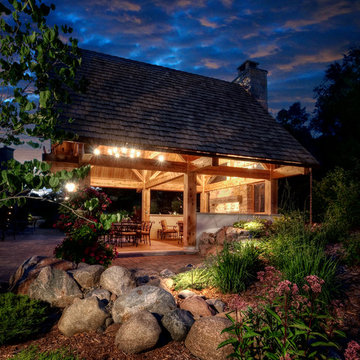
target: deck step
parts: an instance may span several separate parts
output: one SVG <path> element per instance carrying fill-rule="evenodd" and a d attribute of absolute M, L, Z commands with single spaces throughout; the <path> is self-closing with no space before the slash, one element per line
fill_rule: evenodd
<path fill-rule="evenodd" d="M 134 257 L 155 256 L 159 256 L 180 255 L 188 255 L 197 254 L 198 250 L 194 249 L 191 249 L 187 250 L 163 250 L 135 251 L 122 252 L 118 253 L 117 257 L 119 258 L 130 257 Z"/>

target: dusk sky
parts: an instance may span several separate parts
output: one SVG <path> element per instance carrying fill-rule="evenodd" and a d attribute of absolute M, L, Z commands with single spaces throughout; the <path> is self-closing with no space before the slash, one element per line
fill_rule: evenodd
<path fill-rule="evenodd" d="M 267 1 L 209 0 L 156 0 L 152 1 L 142 0 L 55 0 L 56 9 L 50 16 L 50 23 L 67 24 L 74 28 L 74 37 L 78 38 L 80 47 L 105 53 L 226 80 L 231 81 L 237 76 L 237 67 L 247 59 L 252 59 L 260 63 L 260 68 L 268 70 L 268 83 L 269 109 L 274 116 L 281 109 L 299 100 L 311 113 L 314 107 L 314 87 L 319 85 L 329 64 L 342 58 L 343 54 L 352 46 L 360 46 L 360 1 L 352 0 Z"/>

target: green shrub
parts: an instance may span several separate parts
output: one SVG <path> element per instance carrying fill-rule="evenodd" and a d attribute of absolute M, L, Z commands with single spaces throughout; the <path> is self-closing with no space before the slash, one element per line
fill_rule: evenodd
<path fill-rule="evenodd" d="M 358 225 L 360 221 L 360 185 L 358 180 L 351 171 L 347 171 L 341 168 L 337 168 L 331 171 L 320 181 L 314 183 L 314 207 L 321 215 L 320 219 L 324 224 L 327 229 L 327 240 L 335 242 L 340 240 L 348 235 L 349 230 Z"/>
<path fill-rule="evenodd" d="M 212 286 L 211 279 L 211 271 L 206 267 L 204 268 L 196 268 L 192 270 L 186 272 L 180 273 L 173 277 L 175 287 L 174 287 L 177 291 L 189 288 L 200 290 L 208 286 Z"/>
<path fill-rule="evenodd" d="M 287 253 L 283 255 L 283 259 L 278 265 L 279 270 L 283 273 L 286 279 L 298 285 L 301 290 L 304 284 L 303 280 L 306 276 L 315 275 L 325 281 L 321 294 L 321 298 L 324 302 L 329 303 L 333 297 L 337 295 L 339 291 L 339 282 L 336 275 L 338 264 L 338 262 L 326 256 L 323 250 L 318 248 L 315 246 L 307 245 L 307 246 L 295 248 Z"/>
<path fill-rule="evenodd" d="M 73 355 L 72 355 L 70 351 L 66 349 L 59 349 L 51 351 L 43 352 L 39 352 L 38 348 L 34 346 L 30 346 L 11 358 L 11 360 L 78 360 L 79 358 Z"/>
<path fill-rule="evenodd" d="M 13 341 L 19 342 L 38 334 L 44 326 L 44 324 L 48 317 L 49 311 L 49 306 L 37 300 L 31 300 L 28 296 L 20 295 L 16 295 L 12 293 L 0 294 L 0 345 L 15 342 Z"/>
<path fill-rule="evenodd" d="M 344 242 L 345 252 L 345 261 L 347 265 L 351 266 L 356 265 L 360 265 L 360 234 L 355 234 L 357 235 L 350 236 L 348 240 Z"/>
<path fill-rule="evenodd" d="M 262 268 L 262 263 L 259 257 L 261 253 L 259 247 L 249 242 L 243 243 L 240 242 L 231 244 L 225 243 L 223 249 L 216 257 L 212 258 L 212 272 L 214 285 L 218 287 L 223 293 L 237 293 L 246 289 L 256 278 L 256 274 Z"/>

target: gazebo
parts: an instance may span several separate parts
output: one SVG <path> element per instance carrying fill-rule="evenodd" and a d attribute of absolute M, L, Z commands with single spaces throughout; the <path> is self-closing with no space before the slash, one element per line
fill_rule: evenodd
<path fill-rule="evenodd" d="M 256 63 L 249 61 L 240 66 L 237 78 L 232 82 L 202 76 L 86 50 L 82 50 L 82 64 L 78 75 L 86 78 L 89 83 L 85 94 L 72 94 L 72 102 L 62 107 L 62 117 L 75 119 L 64 129 L 78 135 L 76 139 L 52 145 L 50 154 L 44 154 L 44 159 L 52 164 L 52 171 L 70 169 L 87 164 L 91 164 L 91 170 L 86 182 L 92 186 L 135 189 L 142 193 L 142 220 L 150 220 L 150 195 L 152 190 L 181 191 L 183 195 L 184 246 L 194 246 L 196 242 L 196 196 L 200 193 L 200 213 L 276 214 L 278 210 L 278 178 L 308 174 L 317 163 L 313 156 L 270 116 L 267 109 L 266 71 L 258 68 Z"/>

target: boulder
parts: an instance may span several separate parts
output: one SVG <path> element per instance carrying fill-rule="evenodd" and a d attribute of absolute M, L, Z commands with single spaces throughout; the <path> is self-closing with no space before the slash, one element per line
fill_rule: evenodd
<path fill-rule="evenodd" d="M 174 272 L 169 269 L 165 269 L 160 272 L 160 277 L 167 278 L 171 278 L 176 275 Z"/>
<path fill-rule="evenodd" d="M 149 311 L 144 310 L 134 314 L 125 322 L 121 325 L 116 335 L 115 343 L 120 350 L 128 354 L 132 354 L 151 349 L 155 346 L 159 339 L 161 329 L 156 319 Z"/>
<path fill-rule="evenodd" d="M 178 297 L 182 299 L 185 299 L 192 296 L 196 296 L 197 294 L 189 290 L 185 289 L 186 290 L 183 290 L 178 293 Z"/>
<path fill-rule="evenodd" d="M 176 303 L 173 297 L 170 293 L 159 287 L 146 285 L 133 289 L 127 293 L 118 297 L 114 303 L 112 310 L 113 319 L 115 323 L 123 322 L 132 315 L 140 311 L 145 310 L 162 315 L 164 315 L 172 310 L 176 309 Z"/>
<path fill-rule="evenodd" d="M 145 276 L 140 276 L 136 278 L 136 285 L 139 286 L 147 285 L 156 286 L 160 286 L 161 280 L 157 275 L 143 275 Z"/>
<path fill-rule="evenodd" d="M 230 320 L 219 317 L 205 317 L 196 321 L 191 328 L 185 340 L 185 345 L 193 355 L 203 360 L 225 360 L 233 351 L 232 345 L 228 345 L 220 349 L 217 348 L 220 343 L 228 339 L 229 335 L 226 333 L 221 334 L 221 331 L 232 324 Z"/>
<path fill-rule="evenodd" d="M 228 227 L 226 230 L 226 238 L 228 242 L 232 242 L 237 241 L 244 240 L 249 238 L 249 231 L 240 228 L 232 227 Z"/>
<path fill-rule="evenodd" d="M 96 287 L 99 283 L 101 274 L 104 272 L 105 268 L 101 265 L 87 265 L 89 266 L 82 267 L 75 270 L 71 271 L 73 277 L 77 282 L 83 289 L 90 289 Z"/>
<path fill-rule="evenodd" d="M 215 315 L 215 312 L 203 298 L 199 296 L 192 296 L 187 298 L 180 304 L 180 308 L 184 310 L 190 311 L 196 320 L 200 317 L 205 317 Z"/>
<path fill-rule="evenodd" d="M 74 300 L 73 304 L 66 308 L 63 313 L 59 321 L 58 326 L 60 332 L 66 336 L 72 336 L 75 334 L 85 332 L 94 331 L 104 325 L 105 321 L 109 316 L 109 315 L 105 310 L 101 302 L 94 296 L 82 300 L 78 299 Z"/>
<path fill-rule="evenodd" d="M 82 298 L 82 293 L 74 279 L 66 272 L 62 270 L 55 269 L 49 266 L 47 266 L 40 271 L 36 279 L 30 284 L 28 294 L 30 298 L 36 299 L 48 302 L 53 306 L 60 307 L 65 307 L 71 304 L 75 298 Z"/>
<path fill-rule="evenodd" d="M 101 275 L 100 280 L 100 286 L 105 289 L 118 296 L 119 296 L 131 290 L 136 286 L 134 277 L 132 273 L 127 269 L 123 267 L 119 266 L 112 266 L 104 271 Z"/>
<path fill-rule="evenodd" d="M 86 298 L 91 297 L 93 296 L 97 298 L 101 301 L 107 300 L 105 301 L 109 302 L 110 300 L 111 295 L 109 291 L 104 289 L 95 289 L 91 291 L 85 296 Z"/>
<path fill-rule="evenodd" d="M 28 294 L 28 290 L 30 285 L 36 278 L 42 269 L 47 266 L 51 266 L 53 268 L 66 271 L 76 268 L 76 264 L 69 261 L 59 259 L 50 257 L 38 256 L 33 256 L 22 263 L 11 277 L 9 281 L 9 290 L 15 293 L 22 294 Z"/>
<path fill-rule="evenodd" d="M 164 290 L 169 291 L 174 287 L 174 280 L 171 278 L 161 278 L 160 281 L 159 287 L 163 288 Z"/>
<path fill-rule="evenodd" d="M 226 233 L 227 227 L 223 227 L 215 233 L 216 243 L 219 245 L 223 245 L 225 241 L 227 241 Z"/>
<path fill-rule="evenodd" d="M 189 311 L 178 309 L 176 309 L 163 316 L 161 321 L 164 327 L 168 330 L 170 334 L 172 339 L 176 341 L 183 341 L 186 337 L 190 329 L 194 322 L 194 318 Z"/>
<path fill-rule="evenodd" d="M 220 313 L 224 312 L 226 304 L 220 300 L 216 299 L 207 299 L 206 302 L 211 306 L 219 313 Z"/>

